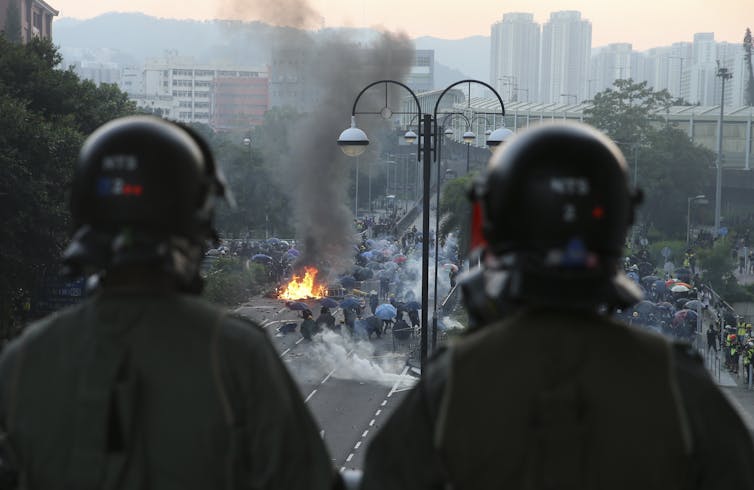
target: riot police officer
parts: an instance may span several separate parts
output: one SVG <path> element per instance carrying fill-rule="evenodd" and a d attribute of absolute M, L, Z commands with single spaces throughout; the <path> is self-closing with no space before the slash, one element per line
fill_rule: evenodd
<path fill-rule="evenodd" d="M 32 325 L 4 351 L 0 363 L 0 426 L 3 432 L 3 470 L 17 474 L 21 488 L 99 488 L 221 489 L 262 488 L 329 489 L 337 479 L 315 423 L 265 332 L 254 323 L 234 317 L 196 297 L 202 288 L 199 270 L 206 244 L 216 238 L 212 223 L 215 200 L 229 195 L 207 146 L 193 131 L 158 118 L 137 115 L 112 121 L 95 131 L 84 143 L 75 169 L 71 208 L 76 231 L 63 259 L 72 273 L 101 274 L 101 290 L 85 302 Z"/>
<path fill-rule="evenodd" d="M 754 450 L 742 421 L 716 387 L 696 355 L 687 346 L 675 345 L 659 336 L 630 328 L 610 318 L 609 312 L 640 300 L 640 293 L 618 267 L 624 242 L 639 196 L 628 188 L 625 158 L 609 138 L 583 124 L 551 124 L 524 131 L 494 153 L 479 192 L 483 215 L 483 231 L 487 244 L 484 269 L 505 271 L 495 293 L 504 298 L 509 315 L 482 326 L 437 355 L 429 364 L 416 388 L 405 398 L 369 446 L 365 462 L 363 489 L 472 489 L 527 488 L 589 489 L 754 488 Z"/>

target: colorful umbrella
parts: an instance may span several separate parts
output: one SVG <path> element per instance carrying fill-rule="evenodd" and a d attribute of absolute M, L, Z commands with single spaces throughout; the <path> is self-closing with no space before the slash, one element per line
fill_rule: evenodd
<path fill-rule="evenodd" d="M 393 305 L 385 303 L 387 304 L 382 304 L 377 307 L 374 313 L 376 317 L 380 318 L 382 320 L 389 320 L 395 318 L 397 315 L 397 309 Z"/>

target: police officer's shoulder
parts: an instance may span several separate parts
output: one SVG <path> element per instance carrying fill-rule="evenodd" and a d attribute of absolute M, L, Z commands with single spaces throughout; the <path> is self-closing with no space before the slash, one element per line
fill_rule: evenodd
<path fill-rule="evenodd" d="M 79 318 L 84 310 L 93 299 L 89 298 L 77 304 L 63 308 L 29 324 L 23 330 L 19 336 L 13 340 L 3 349 L 3 354 L 7 350 L 11 349 L 14 345 L 32 346 L 41 342 L 54 341 L 61 337 L 66 337 L 70 335 L 72 329 L 79 328 L 80 324 Z"/>

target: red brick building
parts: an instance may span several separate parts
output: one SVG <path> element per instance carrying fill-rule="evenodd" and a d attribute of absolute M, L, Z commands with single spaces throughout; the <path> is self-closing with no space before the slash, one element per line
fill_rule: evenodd
<path fill-rule="evenodd" d="M 52 19 L 60 13 L 43 0 L 0 0 L 0 31 L 3 31 L 6 38 L 23 43 L 27 43 L 35 36 L 52 39 Z"/>
<path fill-rule="evenodd" d="M 214 79 L 211 92 L 212 113 L 210 125 L 217 131 L 242 130 L 262 124 L 264 115 L 269 107 L 268 77 L 224 77 L 220 76 Z"/>

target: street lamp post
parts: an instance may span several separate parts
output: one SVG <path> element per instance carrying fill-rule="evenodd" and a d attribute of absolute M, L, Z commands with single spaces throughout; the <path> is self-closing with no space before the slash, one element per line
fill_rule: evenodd
<path fill-rule="evenodd" d="M 720 77 L 722 83 L 721 87 L 720 116 L 718 121 L 717 136 L 716 189 L 715 200 L 715 222 L 714 220 L 715 235 L 719 234 L 721 217 L 722 170 L 723 156 L 722 152 L 723 134 L 723 125 L 725 94 L 725 86 L 726 80 L 731 79 L 732 75 L 727 68 L 719 67 L 716 76 Z"/>
<path fill-rule="evenodd" d="M 700 202 L 698 203 L 703 204 L 707 203 L 705 195 L 698 195 L 694 197 L 687 197 L 687 235 L 686 240 L 687 246 L 690 242 L 690 237 L 691 221 L 690 214 L 691 206 L 692 202 Z"/>
<path fill-rule="evenodd" d="M 444 90 L 437 100 L 433 114 L 422 113 L 421 107 L 418 97 L 408 86 L 401 82 L 386 79 L 373 82 L 363 88 L 354 101 L 351 117 L 351 127 L 343 131 L 337 141 L 345 153 L 350 156 L 360 155 L 369 141 L 365 133 L 355 126 L 355 116 L 359 114 L 381 115 L 387 119 L 401 112 L 393 112 L 387 105 L 388 98 L 387 93 L 389 84 L 397 85 L 409 92 L 416 105 L 416 111 L 410 113 L 419 115 L 419 130 L 421 146 L 417 156 L 422 163 L 422 177 L 424 189 L 422 199 L 422 292 L 421 305 L 422 309 L 421 328 L 421 368 L 425 366 L 428 350 L 429 267 L 429 239 L 430 199 L 433 125 L 436 120 L 439 103 L 448 90 L 462 83 L 477 83 L 485 86 L 497 96 L 501 106 L 501 114 L 504 115 L 504 106 L 498 93 L 487 83 L 476 80 L 462 80 L 451 85 Z M 380 112 L 361 112 L 357 111 L 359 99 L 368 89 L 379 84 L 385 84 L 385 106 Z M 495 135 L 494 131 L 487 142 Z"/>

